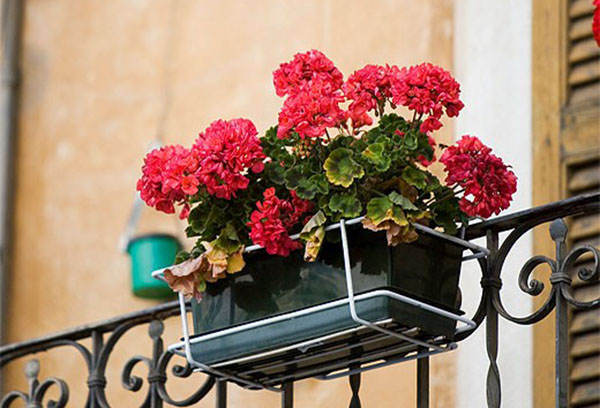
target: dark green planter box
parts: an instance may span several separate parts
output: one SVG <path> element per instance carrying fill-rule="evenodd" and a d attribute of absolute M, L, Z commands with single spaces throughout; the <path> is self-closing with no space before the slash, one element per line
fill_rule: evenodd
<path fill-rule="evenodd" d="M 205 296 L 200 305 L 192 300 L 192 307 L 195 336 L 345 298 L 347 294 L 342 251 L 338 230 L 328 233 L 328 240 L 338 242 L 326 242 L 316 263 L 303 262 L 300 250 L 286 258 L 268 255 L 262 250 L 246 255 L 247 265 L 243 271 L 208 286 Z M 355 295 L 378 289 L 388 289 L 458 314 L 458 283 L 463 248 L 446 240 L 424 234 L 414 243 L 388 247 L 384 234 L 364 230 L 360 225 L 348 226 L 348 235 Z M 358 326 L 350 317 L 348 305 L 340 305 L 335 308 L 204 341 L 192 345 L 192 354 L 197 361 L 210 364 L 259 353 L 337 332 Z M 456 326 L 456 321 L 389 298 L 377 297 L 356 302 L 359 317 L 373 322 L 391 318 L 397 324 L 403 327 L 418 327 L 430 337 L 443 336 L 452 341 Z"/>

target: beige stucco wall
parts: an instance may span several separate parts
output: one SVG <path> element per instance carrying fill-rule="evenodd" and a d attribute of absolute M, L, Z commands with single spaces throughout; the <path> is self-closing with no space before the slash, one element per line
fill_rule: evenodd
<path fill-rule="evenodd" d="M 346 75 L 368 63 L 412 64 L 427 61 L 452 69 L 452 5 L 450 0 L 411 1 L 407 0 L 296 0 L 216 1 L 168 0 L 26 0 L 22 63 L 23 73 L 18 142 L 14 269 L 10 275 L 8 341 L 18 341 L 154 305 L 130 295 L 128 258 L 117 251 L 117 240 L 125 224 L 145 149 L 157 133 L 165 104 L 165 82 L 172 97 L 164 125 L 165 142 L 189 144 L 215 118 L 249 117 L 263 131 L 275 122 L 281 101 L 273 92 L 270 72 L 296 52 L 314 48 L 324 51 Z M 361 391 L 364 407 L 414 406 L 415 366 L 411 362 L 364 375 Z M 142 397 L 122 390 L 119 377 L 125 361 L 133 354 L 151 354 L 145 327 L 130 331 L 115 349 L 107 369 L 109 399 L 114 406 L 135 406 Z M 42 355 L 42 377 L 59 376 L 71 385 L 71 406 L 82 406 L 86 395 L 84 363 L 74 350 L 65 349 Z M 350 400 L 347 379 L 325 383 L 310 380 L 296 384 L 296 407 L 342 407 Z M 454 406 L 454 357 L 450 355 L 433 358 L 432 407 Z M 243 391 L 231 386 L 229 397 L 231 407 L 277 407 L 279 396 L 271 393 Z M 10 364 L 4 374 L 5 389 L 26 389 L 22 372 L 23 360 Z M 185 396 L 198 382 L 190 379 L 172 381 L 173 394 Z M 159 222 L 167 229 L 173 228 L 172 220 L 146 212 L 146 228 Z M 166 343 L 179 337 L 177 321 L 167 321 Z M 212 406 L 212 396 L 198 406 Z M 446 126 L 443 135 L 448 139 L 452 126 Z"/>

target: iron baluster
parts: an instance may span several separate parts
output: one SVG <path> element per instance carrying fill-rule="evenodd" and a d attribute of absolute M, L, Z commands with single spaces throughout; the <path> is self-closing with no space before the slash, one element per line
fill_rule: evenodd
<path fill-rule="evenodd" d="M 498 251 L 498 233 L 491 230 L 487 232 L 487 246 L 491 253 L 488 259 L 488 267 L 482 280 L 482 286 L 484 290 L 493 294 L 492 296 L 486 296 L 486 349 L 489 361 L 489 365 L 486 382 L 487 388 L 486 396 L 487 400 L 487 404 L 489 408 L 500 408 L 501 402 L 501 380 L 499 368 L 497 363 L 498 351 L 498 313 L 492 301 L 493 296 L 501 290 L 501 281 L 499 275 L 499 271 L 496 272 L 491 265 Z"/>
<path fill-rule="evenodd" d="M 357 373 L 349 376 L 349 381 L 352 393 L 351 399 L 350 403 L 349 408 L 361 408 L 361 403 L 359 395 L 360 386 L 361 382 L 361 373 Z"/>
<path fill-rule="evenodd" d="M 430 374 L 429 357 L 425 357 L 417 360 L 417 408 L 429 408 L 429 376 Z"/>
<path fill-rule="evenodd" d="M 283 392 L 281 396 L 281 404 L 282 408 L 293 408 L 293 402 L 294 384 L 293 382 L 289 382 L 283 385 Z"/>
<path fill-rule="evenodd" d="M 217 386 L 216 391 L 217 389 L 216 398 L 216 407 L 219 408 L 226 408 L 227 406 L 227 382 L 224 380 L 217 380 L 217 383 L 216 381 Z"/>

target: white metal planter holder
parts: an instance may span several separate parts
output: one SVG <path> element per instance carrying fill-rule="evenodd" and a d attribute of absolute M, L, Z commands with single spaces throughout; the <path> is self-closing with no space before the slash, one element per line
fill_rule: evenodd
<path fill-rule="evenodd" d="M 249 380 L 226 370 L 227 366 L 243 362 L 247 362 L 295 350 L 303 351 L 331 339 L 367 328 L 406 342 L 411 345 L 409 354 L 398 358 L 373 360 L 368 365 L 350 369 L 345 363 L 341 368 L 339 363 L 331 368 L 331 372 L 315 377 L 324 380 L 333 379 L 371 370 L 404 361 L 417 359 L 456 349 L 457 343 L 445 341 L 443 337 L 429 340 L 421 340 L 410 335 L 416 332 L 415 328 L 403 330 L 399 332 L 384 327 L 391 319 L 373 322 L 364 319 L 359 316 L 356 309 L 356 301 L 379 297 L 387 297 L 453 320 L 462 325 L 456 329 L 456 334 L 476 328 L 476 323 L 469 319 L 404 295 L 399 294 L 389 290 L 379 289 L 355 295 L 351 271 L 350 257 L 346 226 L 361 222 L 364 216 L 349 220 L 342 220 L 325 228 L 326 232 L 340 228 L 347 290 L 347 297 L 342 299 L 291 312 L 190 338 L 185 297 L 179 293 L 183 340 L 168 347 L 169 352 L 185 357 L 191 366 L 197 371 L 204 372 L 225 380 L 230 380 L 250 389 L 266 389 L 279 392 L 283 392 L 283 387 Z M 191 345 L 200 344 L 205 341 L 291 319 L 334 308 L 344 304 L 348 305 L 351 317 L 357 323 L 357 327 L 261 353 L 218 363 L 210 366 L 194 359 L 191 350 Z M 464 257 L 462 261 L 485 257 L 490 253 L 488 249 L 456 237 L 445 234 L 419 224 L 414 225 L 420 232 L 439 237 L 470 250 L 473 253 Z M 163 269 L 152 272 L 154 278 L 163 279 Z M 245 252 L 252 252 L 262 248 L 257 245 L 246 247 Z M 299 239 L 296 234 L 292 239 Z"/>

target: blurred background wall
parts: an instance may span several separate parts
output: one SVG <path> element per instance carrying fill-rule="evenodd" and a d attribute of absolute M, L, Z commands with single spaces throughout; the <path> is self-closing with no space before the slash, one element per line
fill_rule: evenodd
<path fill-rule="evenodd" d="M 453 3 L 449 0 L 383 0 L 371 1 L 345 0 L 241 1 L 144 0 L 108 1 L 81 0 L 26 0 L 20 65 L 22 70 L 18 124 L 13 268 L 8 280 L 7 342 L 19 341 L 150 306 L 155 303 L 134 298 L 130 292 L 128 258 L 117 250 L 118 238 L 125 225 L 146 148 L 159 133 L 167 143 L 189 144 L 215 118 L 248 117 L 263 131 L 275 123 L 282 101 L 274 94 L 271 72 L 295 53 L 313 48 L 322 50 L 347 76 L 367 63 L 408 65 L 429 61 L 453 71 Z M 360 393 L 365 407 L 414 406 L 415 397 L 415 365 L 409 363 L 365 374 Z M 150 343 L 144 328 L 127 333 L 109 360 L 107 396 L 114 406 L 136 406 L 143 396 L 122 390 L 119 377 L 124 363 L 132 354 L 150 354 Z M 72 386 L 69 406 L 82 406 L 86 395 L 84 364 L 74 350 L 57 350 L 41 356 L 41 378 L 51 375 L 63 378 Z M 304 381 L 296 385 L 295 399 L 297 407 L 346 407 L 350 394 L 346 379 L 333 382 Z M 433 359 L 432 407 L 450 407 L 456 404 L 456 359 L 453 353 Z M 230 386 L 230 407 L 277 407 L 279 396 L 271 393 L 243 391 Z M 2 378 L 6 390 L 26 388 L 21 363 L 10 363 Z M 141 229 L 174 231 L 174 220 L 145 211 Z M 170 386 L 174 394 L 186 395 L 197 384 L 192 380 L 174 380 Z M 180 332 L 176 319 L 167 324 L 165 342 L 174 341 Z M 447 123 L 441 137 L 448 142 L 453 137 L 453 123 Z M 207 398 L 199 406 L 213 406 L 212 398 Z"/>
<path fill-rule="evenodd" d="M 600 52 L 591 33 L 592 0 L 219 0 L 1 0 L 5 13 L 7 4 L 23 4 L 23 29 L 19 31 L 16 148 L 14 155 L 4 139 L 0 140 L 0 178 L 14 181 L 14 196 L 0 196 L 0 217 L 6 213 L 13 226 L 8 256 L 12 262 L 1 302 L 7 308 L 0 334 L 4 343 L 17 342 L 148 307 L 158 302 L 132 297 L 129 259 L 117 247 L 129 215 L 142 160 L 151 142 L 160 137 L 164 143 L 189 145 L 213 119 L 251 118 L 261 133 L 276 122 L 282 100 L 275 95 L 271 75 L 281 62 L 290 60 L 295 53 L 315 48 L 324 52 L 347 76 L 367 63 L 409 65 L 428 61 L 450 70 L 461 84 L 465 108 L 458 119 L 447 122 L 437 138 L 445 144 L 464 134 L 478 135 L 512 166 L 520 181 L 512 211 L 600 189 Z M 501 323 L 499 363 L 502 377 L 503 406 L 546 408 L 553 405 L 554 326 L 551 317 L 533 328 Z M 485 407 L 487 363 L 482 329 L 461 344 L 458 351 L 432 357 L 431 407 Z M 571 402 L 576 407 L 600 405 L 600 317 L 593 311 L 573 314 L 571 333 Z M 416 364 L 406 363 L 364 374 L 360 394 L 365 407 L 415 406 Z M 522 316 L 545 300 L 543 295 L 533 300 L 518 289 L 516 274 L 531 253 L 554 255 L 546 226 L 523 238 L 507 260 L 502 295 L 509 311 Z M 109 358 L 107 400 L 115 407 L 138 406 L 143 396 L 123 390 L 119 379 L 125 362 L 135 354 L 150 355 L 152 346 L 145 326 L 128 331 Z M 52 375 L 67 380 L 71 391 L 69 406 L 83 406 L 87 394 L 85 365 L 77 352 L 67 348 L 40 354 L 42 379 Z M 301 408 L 346 407 L 351 396 L 346 378 L 332 382 L 302 381 L 295 385 L 295 406 Z M 279 395 L 267 392 L 252 392 L 229 386 L 229 406 L 246 408 L 279 406 Z M 475 311 L 480 297 L 479 269 L 472 264 L 465 266 L 461 282 L 463 307 L 469 317 Z M 600 246 L 600 221 L 594 216 L 571 220 L 571 242 Z M 183 223 L 145 208 L 138 232 L 182 233 Z M 26 389 L 23 359 L 10 363 L 0 374 L 4 391 Z M 168 387 L 176 397 L 188 396 L 202 381 L 199 375 L 185 380 L 170 378 Z M 168 319 L 164 339 L 167 344 L 178 340 L 180 329 L 177 319 Z M 584 298 L 599 294 L 600 284 L 576 283 L 574 291 Z M 2 77 L 2 102 L 8 97 L 17 77 Z M 0 236 L 0 267 L 6 262 L 4 235 Z M 15 161 L 14 175 L 3 173 L 4 163 Z M 8 65 L 10 49 L 2 47 L 0 61 Z M 212 393 L 197 406 L 213 407 Z M 0 131 L 11 133 L 10 123 L 2 119 Z M 2 23 L 2 39 L 7 38 L 7 20 Z M 145 378 L 146 372 L 139 366 L 133 373 Z"/>

